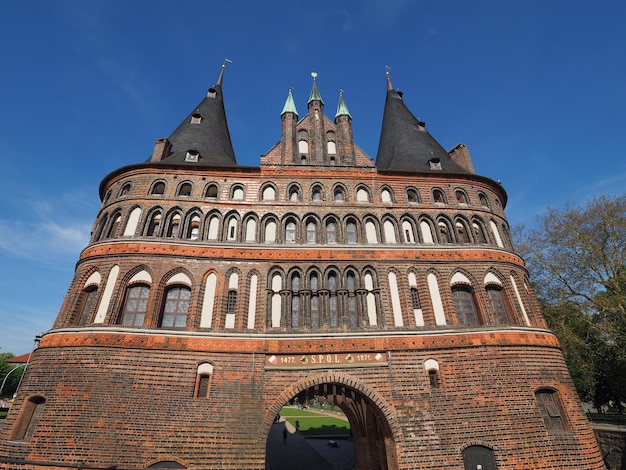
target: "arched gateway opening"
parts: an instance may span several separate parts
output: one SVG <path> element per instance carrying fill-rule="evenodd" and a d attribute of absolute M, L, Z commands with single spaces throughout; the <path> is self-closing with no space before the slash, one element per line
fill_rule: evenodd
<path fill-rule="evenodd" d="M 389 405 L 383 402 L 382 398 L 354 377 L 347 377 L 344 382 L 338 374 L 334 373 L 331 381 L 328 377 L 319 377 L 315 380 L 309 379 L 298 383 L 283 393 L 271 408 L 267 416 L 271 421 L 266 447 L 266 468 L 273 470 L 321 468 L 319 463 L 313 466 L 311 461 L 307 459 L 308 447 L 300 449 L 307 451 L 297 451 L 296 446 L 309 446 L 301 436 L 282 435 L 285 424 L 283 420 L 275 424 L 274 419 L 286 404 L 293 403 L 304 405 L 314 400 L 339 408 L 345 415 L 350 425 L 353 454 L 352 467 L 361 470 L 396 470 L 397 466 L 393 428 L 395 424 L 395 418 L 386 415 L 382 410 L 390 410 Z M 329 461 L 328 470 L 342 467 Z M 328 455 L 332 457 L 333 452 L 322 452 L 322 457 L 328 460 Z M 332 442 L 333 438 L 329 436 L 326 442 Z M 338 445 L 347 445 L 337 439 Z"/>

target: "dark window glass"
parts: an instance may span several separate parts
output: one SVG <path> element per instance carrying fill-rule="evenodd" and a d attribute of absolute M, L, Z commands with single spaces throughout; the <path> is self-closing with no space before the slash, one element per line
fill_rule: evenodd
<path fill-rule="evenodd" d="M 138 327 L 143 326 L 144 319 L 147 311 L 148 299 L 150 291 L 149 287 L 144 285 L 136 285 L 128 288 L 120 323 L 124 326 L 129 326 Z"/>
<path fill-rule="evenodd" d="M 185 327 L 186 325 L 191 294 L 191 290 L 186 287 L 174 287 L 167 290 L 161 325 L 163 327 Z"/>
<path fill-rule="evenodd" d="M 477 325 L 477 311 L 474 299 L 473 293 L 464 287 L 454 287 L 452 291 L 458 321 L 460 325 L 468 326 Z"/>

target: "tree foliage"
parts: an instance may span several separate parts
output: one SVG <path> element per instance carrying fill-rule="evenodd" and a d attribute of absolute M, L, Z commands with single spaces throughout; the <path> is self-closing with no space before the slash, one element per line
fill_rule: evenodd
<path fill-rule="evenodd" d="M 560 339 L 564 354 L 581 398 L 593 400 L 596 406 L 610 405 L 622 410 L 626 401 L 626 195 L 613 198 L 599 196 L 583 207 L 568 205 L 562 210 L 549 208 L 546 214 L 539 217 L 537 227 L 533 229 L 517 228 L 515 234 L 518 250 L 526 262 L 537 293 L 544 306 L 544 314 L 550 326 Z"/>
<path fill-rule="evenodd" d="M 14 366 L 5 361 L 10 358 L 15 356 L 11 353 L 0 353 L 0 385 L 4 382 L 5 377 L 10 373 L 1 391 L 0 397 L 9 397 L 14 394 L 20 381 L 22 375 L 24 371 L 22 366 L 21 370 L 12 372 Z"/>

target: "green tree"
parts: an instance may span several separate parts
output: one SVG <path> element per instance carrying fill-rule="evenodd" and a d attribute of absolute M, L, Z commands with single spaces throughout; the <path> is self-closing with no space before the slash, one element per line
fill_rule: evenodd
<path fill-rule="evenodd" d="M 20 370 L 12 372 L 14 366 L 5 361 L 10 358 L 15 356 L 11 353 L 0 353 L 0 384 L 2 384 L 9 373 L 10 373 L 1 391 L 0 397 L 11 397 L 15 392 L 22 376 L 24 372 L 24 367 L 21 367 Z"/>
<path fill-rule="evenodd" d="M 594 199 L 584 206 L 567 205 L 563 210 L 548 208 L 547 213 L 539 217 L 537 227 L 533 229 L 517 228 L 515 234 L 518 250 L 526 262 L 537 293 L 544 306 L 544 313 L 549 324 L 560 339 L 568 365 L 582 398 L 591 399 L 597 406 L 610 404 L 621 410 L 626 402 L 626 297 L 626 195 L 612 198 L 602 196 Z"/>

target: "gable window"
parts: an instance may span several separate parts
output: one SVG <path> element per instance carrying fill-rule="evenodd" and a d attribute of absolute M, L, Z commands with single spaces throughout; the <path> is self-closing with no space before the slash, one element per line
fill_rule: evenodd
<path fill-rule="evenodd" d="M 191 294 L 191 290 L 187 287 L 183 286 L 176 286 L 167 290 L 163 311 L 161 323 L 161 327 L 173 327 L 177 328 L 186 326 Z"/>
<path fill-rule="evenodd" d="M 143 326 L 144 321 L 147 310 L 148 300 L 150 292 L 150 288 L 146 285 L 141 284 L 128 287 L 126 293 L 124 304 L 120 321 L 120 324 L 124 326 L 139 327 Z"/>
<path fill-rule="evenodd" d="M 459 325 L 466 326 L 471 326 L 478 325 L 478 315 L 473 293 L 468 286 L 460 285 L 452 286 L 452 293 Z"/>

